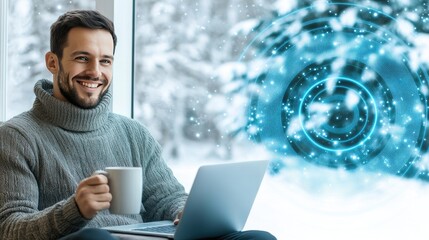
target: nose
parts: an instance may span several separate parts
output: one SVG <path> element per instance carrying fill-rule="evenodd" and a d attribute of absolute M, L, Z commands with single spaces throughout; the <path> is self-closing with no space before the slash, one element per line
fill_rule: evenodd
<path fill-rule="evenodd" d="M 87 75 L 93 78 L 97 78 L 101 76 L 100 66 L 98 61 L 92 61 L 87 64 L 87 68 L 85 72 L 86 74 Z"/>

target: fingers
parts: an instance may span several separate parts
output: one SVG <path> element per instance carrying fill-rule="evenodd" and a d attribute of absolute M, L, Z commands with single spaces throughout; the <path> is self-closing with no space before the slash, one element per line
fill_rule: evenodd
<path fill-rule="evenodd" d="M 84 218 L 89 219 L 93 218 L 97 213 L 99 211 L 110 207 L 110 203 L 112 196 L 109 191 L 108 180 L 106 176 L 100 175 L 95 175 L 81 181 L 78 186 L 76 191 L 75 198 L 79 210 Z"/>
<path fill-rule="evenodd" d="M 89 185 L 93 185 L 106 184 L 108 183 L 108 179 L 105 175 L 99 174 L 95 174 L 97 175 L 92 175 L 92 176 L 85 179 L 80 183 L 85 183 Z"/>
<path fill-rule="evenodd" d="M 176 217 L 177 218 L 173 221 L 174 225 L 178 225 L 183 214 L 183 211 L 180 211 Z"/>

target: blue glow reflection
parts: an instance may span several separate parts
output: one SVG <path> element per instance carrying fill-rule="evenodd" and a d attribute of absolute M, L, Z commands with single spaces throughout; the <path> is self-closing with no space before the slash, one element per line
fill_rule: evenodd
<path fill-rule="evenodd" d="M 396 19 L 378 10 L 354 4 L 342 3 L 328 3 L 323 16 L 318 18 L 306 18 L 312 11 L 321 11 L 312 6 L 300 9 L 277 19 L 259 33 L 245 49 L 240 59 L 256 72 L 256 76 L 247 79 L 252 87 L 251 98 L 248 114 L 247 130 L 251 139 L 263 143 L 281 158 L 296 156 L 308 162 L 333 168 L 354 169 L 361 169 L 429 180 L 428 172 L 424 169 L 419 169 L 417 164 L 427 151 L 428 90 L 427 69 L 411 60 L 409 55 L 410 43 L 389 28 L 385 27 L 387 23 L 395 23 Z M 352 23 L 339 20 L 337 10 L 345 7 L 353 8 L 360 17 Z M 271 172 L 279 172 L 286 164 L 281 160 Z"/>

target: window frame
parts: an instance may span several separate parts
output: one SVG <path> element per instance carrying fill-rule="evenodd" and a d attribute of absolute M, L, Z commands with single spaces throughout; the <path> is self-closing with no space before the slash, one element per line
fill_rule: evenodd
<path fill-rule="evenodd" d="M 134 0 L 120 1 L 122 0 L 96 0 L 96 9 L 112 20 L 115 25 L 115 32 L 118 37 L 118 40 L 115 52 L 113 70 L 112 93 L 113 93 L 112 108 L 112 112 L 128 117 L 133 117 L 134 69 Z"/>
<path fill-rule="evenodd" d="M 7 22 L 8 16 L 8 0 L 4 1 L 1 1 L 0 6 L 0 122 L 5 121 L 6 119 L 6 110 L 7 90 L 6 92 L 7 86 L 7 74 L 8 58 L 7 54 L 8 32 L 8 26 Z"/>

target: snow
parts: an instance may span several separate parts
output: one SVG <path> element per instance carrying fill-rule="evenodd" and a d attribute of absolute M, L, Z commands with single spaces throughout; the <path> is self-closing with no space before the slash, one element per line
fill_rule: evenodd
<path fill-rule="evenodd" d="M 296 0 L 278 0 L 273 4 L 276 10 L 281 14 L 286 14 L 294 10 L 297 6 L 298 5 Z"/>
<path fill-rule="evenodd" d="M 351 110 L 352 109 L 359 103 L 360 98 L 358 94 L 354 91 L 348 90 L 350 91 L 347 91 L 346 99 L 345 100 L 347 108 Z"/>
<path fill-rule="evenodd" d="M 425 219 L 429 212 L 427 205 L 429 201 L 429 186 L 417 180 L 407 180 L 392 176 L 381 176 L 375 173 L 361 172 L 352 173 L 338 170 L 333 170 L 315 166 L 311 166 L 304 170 L 299 166 L 291 166 L 278 175 L 270 175 L 268 171 L 263 181 L 244 230 L 256 229 L 269 231 L 280 240 L 294 239 L 301 240 L 320 238 L 324 239 L 339 240 L 348 239 L 352 240 L 371 239 L 411 239 L 415 240 L 426 239 L 429 233 Z M 183 159 L 173 160 L 167 160 L 175 175 L 185 187 L 188 192 L 199 166 L 207 164 L 223 163 L 226 161 L 212 158 L 208 155 L 209 146 L 188 142 Z M 265 153 L 260 147 L 243 144 L 240 150 L 236 151 L 234 158 L 238 161 L 255 160 L 269 157 L 269 153 Z"/>
<path fill-rule="evenodd" d="M 251 33 L 255 27 L 259 22 L 259 20 L 257 19 L 251 19 L 244 21 L 231 28 L 231 29 L 229 32 L 229 34 L 234 35 L 242 34 L 247 35 Z"/>
<path fill-rule="evenodd" d="M 343 26 L 351 27 L 352 26 L 356 23 L 357 19 L 357 9 L 353 8 L 349 8 L 351 9 L 348 9 L 341 14 L 339 18 L 340 21 Z"/>

